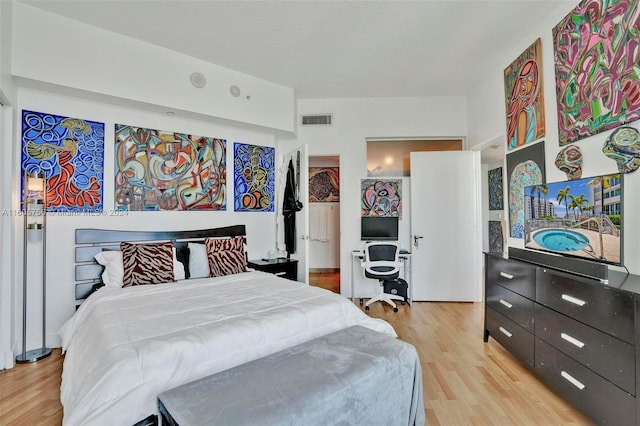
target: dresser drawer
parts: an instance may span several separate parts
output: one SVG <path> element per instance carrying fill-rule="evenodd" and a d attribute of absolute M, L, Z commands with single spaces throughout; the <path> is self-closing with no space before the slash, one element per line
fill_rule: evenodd
<path fill-rule="evenodd" d="M 536 337 L 535 348 L 535 371 L 547 384 L 576 406 L 598 424 L 617 425 L 636 425 L 636 399 L 631 395 L 552 347 L 540 339 Z"/>
<path fill-rule="evenodd" d="M 487 287 L 493 284 L 498 284 L 528 298 L 535 299 L 535 290 L 536 268 L 535 266 L 521 262 L 499 258 L 487 255 L 486 274 L 486 279 Z"/>
<path fill-rule="evenodd" d="M 536 301 L 551 308 L 621 339 L 631 344 L 635 344 L 634 331 L 634 300 L 632 295 L 606 286 L 596 281 L 571 275 L 556 271 L 539 269 L 536 293 Z"/>
<path fill-rule="evenodd" d="M 532 332 L 534 329 L 534 302 L 516 293 L 498 285 L 494 285 L 486 287 L 486 305 L 494 309 L 524 328 Z"/>
<path fill-rule="evenodd" d="M 517 358 L 522 362 L 534 368 L 534 338 L 533 334 L 496 311 L 490 307 L 486 307 L 486 326 L 490 335 Z"/>
<path fill-rule="evenodd" d="M 635 384 L 635 347 L 621 340 L 538 304 L 535 308 L 535 335 L 570 357 L 584 365 L 633 395 L 636 395 Z"/>

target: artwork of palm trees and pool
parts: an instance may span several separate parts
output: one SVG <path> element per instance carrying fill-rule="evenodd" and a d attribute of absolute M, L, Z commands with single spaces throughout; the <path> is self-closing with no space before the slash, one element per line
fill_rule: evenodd
<path fill-rule="evenodd" d="M 622 175 L 618 173 L 574 180 L 530 186 L 526 187 L 524 204 L 525 216 L 525 248 L 557 253 L 615 265 L 622 265 Z"/>

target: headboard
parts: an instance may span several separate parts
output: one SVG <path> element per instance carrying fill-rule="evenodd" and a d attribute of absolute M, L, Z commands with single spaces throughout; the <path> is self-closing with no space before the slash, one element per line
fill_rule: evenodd
<path fill-rule="evenodd" d="M 242 236 L 246 238 L 246 229 L 244 224 L 201 230 L 171 231 L 134 231 L 99 229 L 76 229 L 75 236 L 75 297 L 77 305 L 92 293 L 98 286 L 102 285 L 101 275 L 104 268 L 95 261 L 94 256 L 102 250 L 119 250 L 120 241 L 133 242 L 172 241 L 178 251 L 187 246 L 188 242 L 201 241 L 210 237 L 214 238 Z"/>

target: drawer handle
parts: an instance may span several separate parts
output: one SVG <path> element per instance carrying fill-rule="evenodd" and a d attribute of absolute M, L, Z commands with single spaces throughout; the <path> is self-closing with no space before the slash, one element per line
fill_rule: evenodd
<path fill-rule="evenodd" d="M 585 385 L 576 379 L 568 373 L 565 371 L 561 371 L 561 376 L 572 384 L 580 390 L 583 390 L 585 387 Z"/>
<path fill-rule="evenodd" d="M 275 273 L 274 274 L 274 275 L 279 276 L 283 276 L 287 274 L 287 272 L 277 272 Z"/>
<path fill-rule="evenodd" d="M 564 300 L 577 305 L 579 306 L 583 306 L 587 303 L 586 302 L 582 300 L 566 294 L 562 294 L 561 298 Z"/>
<path fill-rule="evenodd" d="M 499 331 L 503 333 L 505 335 L 510 338 L 512 337 L 512 333 L 505 329 L 506 328 L 500 327 L 499 326 Z"/>
<path fill-rule="evenodd" d="M 510 280 L 511 280 L 515 277 L 514 276 L 505 272 L 500 272 L 500 276 L 501 276 Z"/>
<path fill-rule="evenodd" d="M 582 348 L 586 345 L 585 344 L 579 340 L 565 333 L 561 333 L 560 337 L 564 340 L 578 347 L 578 348 Z"/>
<path fill-rule="evenodd" d="M 506 307 L 510 309 L 513 305 L 510 303 L 502 299 L 500 299 L 499 302 Z"/>

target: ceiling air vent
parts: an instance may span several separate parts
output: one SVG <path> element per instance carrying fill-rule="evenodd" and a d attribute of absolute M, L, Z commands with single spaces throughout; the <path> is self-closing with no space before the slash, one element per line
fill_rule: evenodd
<path fill-rule="evenodd" d="M 316 114 L 314 115 L 302 115 L 302 126 L 313 125 L 332 125 L 332 114 Z"/>

